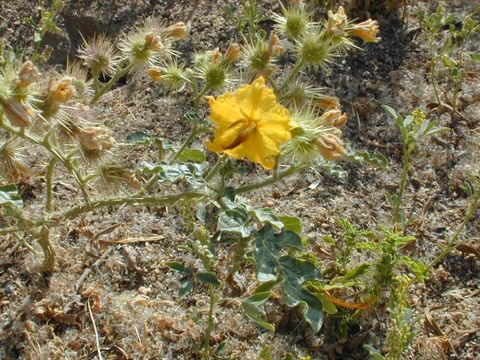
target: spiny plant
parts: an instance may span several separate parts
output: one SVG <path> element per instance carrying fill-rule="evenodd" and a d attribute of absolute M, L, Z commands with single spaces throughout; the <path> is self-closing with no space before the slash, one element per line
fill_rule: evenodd
<path fill-rule="evenodd" d="M 271 330 L 275 328 L 264 317 L 261 305 L 279 293 L 288 307 L 300 306 L 305 318 L 316 333 L 322 327 L 324 307 L 333 311 L 334 303 L 344 304 L 317 286 L 323 286 L 318 265 L 300 236 L 301 226 L 298 219 L 250 205 L 244 195 L 276 183 L 306 168 L 319 167 L 330 168 L 329 161 L 339 160 L 347 154 L 340 136 L 347 117 L 340 109 L 340 101 L 308 83 L 306 73 L 323 70 L 354 46 L 354 36 L 371 43 L 378 41 L 378 24 L 372 20 L 356 23 L 349 20 L 342 6 L 336 13 L 330 11 L 326 21 L 317 23 L 301 1 L 293 1 L 275 16 L 276 26 L 272 33 L 245 37 L 245 44 L 231 43 L 223 53 L 219 49 L 198 53 L 190 63 L 182 62 L 182 54 L 175 50 L 174 43 L 188 35 L 188 27 L 182 23 L 167 26 L 155 19 L 147 19 L 143 24 L 124 34 L 116 41 L 99 34 L 85 41 L 79 51 L 80 62 L 69 63 L 64 71 L 41 74 L 33 60 L 22 61 L 4 52 L 0 63 L 0 126 L 4 133 L 0 150 L 0 171 L 3 178 L 0 193 L 3 226 L 0 235 L 10 234 L 33 250 L 32 240 L 40 245 L 44 254 L 43 270 L 50 273 L 54 272 L 56 253 L 53 238 L 62 222 L 107 207 L 176 205 L 184 210 L 186 220 L 191 221 L 188 250 L 201 260 L 201 269 L 191 269 L 175 261 L 166 264 L 186 277 L 180 292 L 184 296 L 194 289 L 194 283 L 206 283 L 209 288 L 210 305 L 202 353 L 205 360 L 212 356 L 211 337 L 214 326 L 215 287 L 224 284 L 227 276 L 217 270 L 218 253 L 225 244 L 234 245 L 235 252 L 230 269 L 230 275 L 247 262 L 254 265 L 258 285 L 255 291 L 239 301 L 246 315 L 260 325 Z M 136 169 L 128 169 L 115 157 L 121 144 L 114 139 L 112 130 L 96 121 L 92 108 L 124 75 L 135 71 L 145 71 L 152 79 L 171 91 L 187 91 L 191 96 L 190 111 L 183 116 L 192 126 L 191 132 L 180 146 L 144 133 L 135 132 L 126 139 L 130 145 L 155 147 L 158 157 L 156 162 L 143 161 Z M 22 209 L 23 202 L 13 184 L 40 176 L 45 185 L 42 208 L 30 213 Z M 54 184 L 59 177 L 68 179 L 75 183 L 80 195 L 71 205 L 58 202 Z M 263 173 L 251 183 L 239 186 L 236 176 L 242 171 L 236 160 L 244 159 L 258 165 L 272 174 Z M 204 133 L 206 150 L 219 155 L 215 164 L 209 164 L 204 147 L 192 147 L 192 143 Z M 280 58 L 287 51 L 295 61 L 280 72 Z M 209 117 L 204 116 L 204 98 L 209 102 Z M 22 154 L 36 148 L 37 159 Z M 101 78 L 111 78 L 105 84 Z"/>

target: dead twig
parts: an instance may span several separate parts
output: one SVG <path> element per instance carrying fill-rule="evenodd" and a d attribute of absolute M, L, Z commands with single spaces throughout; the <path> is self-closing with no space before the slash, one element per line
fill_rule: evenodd
<path fill-rule="evenodd" d="M 113 245 L 130 244 L 137 243 L 150 242 L 157 241 L 165 239 L 166 238 L 162 235 L 153 235 L 155 236 L 147 237 L 130 237 L 117 240 L 98 240 L 99 243 L 109 245 Z"/>
<path fill-rule="evenodd" d="M 90 300 L 87 300 L 87 307 L 89 312 L 89 316 L 92 323 L 95 335 L 96 345 L 97 349 L 98 357 L 99 360 L 103 360 L 100 348 L 100 343 L 97 329 L 93 315 L 90 305 Z"/>
<path fill-rule="evenodd" d="M 78 292 L 83 283 L 88 276 L 92 271 L 93 267 L 98 267 L 110 254 L 113 250 L 113 248 L 108 248 L 93 264 L 84 271 L 78 280 L 75 285 L 75 289 L 77 293 Z"/>

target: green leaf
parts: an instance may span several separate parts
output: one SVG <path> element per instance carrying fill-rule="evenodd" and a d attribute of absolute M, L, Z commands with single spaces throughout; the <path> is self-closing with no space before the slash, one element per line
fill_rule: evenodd
<path fill-rule="evenodd" d="M 283 222 L 279 220 L 279 217 L 272 213 L 270 209 L 267 209 L 254 207 L 247 205 L 246 208 L 248 212 L 251 216 L 255 218 L 262 224 L 269 223 L 278 230 L 281 230 L 283 227 Z"/>
<path fill-rule="evenodd" d="M 144 161 L 139 166 L 139 171 L 149 174 L 158 174 L 158 182 L 170 182 L 174 183 L 182 180 L 186 181 L 194 188 L 200 188 L 204 183 L 203 177 L 203 172 L 209 164 L 205 162 L 200 164 L 188 163 L 167 165 L 169 164 L 151 164 Z"/>
<path fill-rule="evenodd" d="M 277 276 L 275 270 L 278 264 L 278 259 L 282 249 L 289 247 L 300 249 L 302 248 L 301 240 L 299 236 L 293 232 L 287 230 L 276 234 L 271 224 L 267 224 L 255 234 L 254 251 L 254 255 L 256 266 L 256 271 L 258 282 L 264 282 L 274 280 Z"/>
<path fill-rule="evenodd" d="M 364 344 L 363 347 L 366 351 L 367 350 L 372 358 L 372 360 L 385 360 L 385 357 L 378 352 L 374 347 L 368 344 Z"/>
<path fill-rule="evenodd" d="M 261 293 L 269 291 L 278 283 L 275 279 L 274 281 L 269 281 L 261 284 L 254 290 L 252 294 Z"/>
<path fill-rule="evenodd" d="M 179 295 L 180 298 L 183 298 L 189 294 L 193 291 L 193 281 L 192 279 L 188 279 L 188 280 L 183 282 L 180 284 Z"/>
<path fill-rule="evenodd" d="M 178 262 L 168 262 L 164 264 L 169 267 L 171 269 L 177 272 L 187 275 L 191 275 L 192 273 L 193 272 L 182 264 Z"/>
<path fill-rule="evenodd" d="M 371 266 L 371 264 L 369 263 L 364 263 L 349 271 L 345 274 L 343 276 L 344 279 L 347 280 L 351 280 L 356 278 L 364 274 Z"/>
<path fill-rule="evenodd" d="M 179 154 L 178 159 L 179 161 L 184 162 L 190 162 L 188 161 L 197 162 L 203 162 L 206 160 L 206 156 L 205 152 L 199 149 L 190 148 L 186 148 Z"/>
<path fill-rule="evenodd" d="M 195 275 L 196 279 L 204 283 L 217 286 L 221 284 L 219 282 L 215 275 L 210 273 L 204 272 L 200 272 Z"/>
<path fill-rule="evenodd" d="M 278 218 L 283 224 L 285 230 L 288 230 L 297 234 L 298 235 L 300 235 L 302 231 L 302 226 L 301 221 L 299 218 L 292 216 L 278 216 Z"/>
<path fill-rule="evenodd" d="M 20 195 L 18 195 L 18 190 L 16 186 L 17 185 L 11 184 L 6 184 L 8 185 L 0 186 L 0 205 L 9 205 L 14 206 L 19 208 L 23 207 L 23 201 Z"/>
<path fill-rule="evenodd" d="M 351 160 L 360 165 L 366 162 L 372 165 L 382 168 L 386 168 L 388 165 L 388 159 L 384 155 L 375 153 L 371 153 L 367 151 L 350 150 L 345 157 Z"/>
<path fill-rule="evenodd" d="M 409 267 L 409 268 L 415 276 L 419 282 L 423 283 L 425 279 L 425 277 L 427 273 L 428 267 L 423 263 L 405 256 L 404 255 L 401 259 L 404 264 Z"/>
<path fill-rule="evenodd" d="M 264 292 L 258 292 L 252 295 L 246 300 L 245 301 L 251 304 L 256 306 L 260 306 L 264 304 L 273 294 L 271 291 L 266 291 Z"/>
<path fill-rule="evenodd" d="M 472 53 L 474 54 L 470 54 L 471 59 L 475 61 L 480 61 L 480 53 Z"/>
<path fill-rule="evenodd" d="M 398 118 L 400 117 L 394 109 L 387 105 L 382 105 L 383 110 L 394 120 L 397 121 Z"/>
<path fill-rule="evenodd" d="M 279 262 L 281 266 L 281 273 L 284 280 L 282 284 L 284 291 L 284 300 L 287 305 L 291 307 L 301 305 L 303 309 L 303 314 L 305 319 L 311 326 L 315 334 L 319 331 L 323 323 L 323 306 L 321 301 L 313 294 L 302 286 L 305 281 L 319 278 L 320 274 L 313 264 L 307 261 L 299 260 L 288 255 L 280 258 Z"/>
<path fill-rule="evenodd" d="M 248 317 L 256 323 L 256 324 L 265 329 L 273 332 L 275 331 L 275 327 L 274 325 L 269 323 L 264 319 L 265 313 L 259 309 L 259 308 L 252 304 L 248 302 L 242 302 L 242 307 L 245 314 Z"/>
<path fill-rule="evenodd" d="M 253 229 L 249 224 L 250 223 L 250 219 L 246 210 L 244 207 L 238 206 L 238 207 L 226 210 L 220 213 L 218 220 L 218 228 L 220 231 L 236 233 L 240 234 L 244 238 L 248 237 Z"/>
<path fill-rule="evenodd" d="M 322 307 L 323 311 L 330 315 L 334 315 L 337 314 L 338 310 L 335 304 L 323 294 L 317 294 L 317 296 L 322 303 Z"/>
<path fill-rule="evenodd" d="M 347 172 L 339 165 L 330 161 L 321 161 L 320 166 L 332 176 L 333 176 L 341 180 L 341 181 L 345 181 L 347 178 Z"/>

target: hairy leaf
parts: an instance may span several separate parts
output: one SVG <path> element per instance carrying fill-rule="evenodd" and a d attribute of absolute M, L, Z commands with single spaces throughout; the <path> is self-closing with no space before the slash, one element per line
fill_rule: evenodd
<path fill-rule="evenodd" d="M 254 251 L 254 255 L 256 266 L 257 279 L 261 282 L 264 282 L 276 279 L 276 274 L 275 269 L 279 263 L 278 260 L 282 249 L 289 247 L 300 249 L 302 248 L 301 240 L 299 236 L 293 232 L 287 230 L 276 234 L 271 224 L 267 224 L 255 234 Z"/>

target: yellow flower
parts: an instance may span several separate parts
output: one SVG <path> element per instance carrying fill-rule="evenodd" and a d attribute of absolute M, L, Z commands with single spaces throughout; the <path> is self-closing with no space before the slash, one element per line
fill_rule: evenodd
<path fill-rule="evenodd" d="M 358 24 L 353 24 L 351 32 L 354 36 L 361 38 L 364 42 L 377 42 L 382 39 L 377 37 L 379 30 L 377 21 L 371 20 L 373 19 L 369 19 L 365 21 Z"/>
<path fill-rule="evenodd" d="M 265 79 L 260 76 L 251 85 L 247 85 L 241 88 L 235 93 L 226 93 L 216 99 L 212 97 L 208 98 L 211 109 L 211 118 L 217 126 L 213 141 L 207 141 L 206 146 L 211 151 L 226 154 L 236 159 L 246 158 L 250 161 L 261 164 L 266 169 L 272 169 L 276 162 L 276 157 L 280 152 L 279 146 L 291 139 L 290 131 L 292 127 L 288 110 L 276 102 L 276 98 L 273 90 L 265 86 Z"/>

